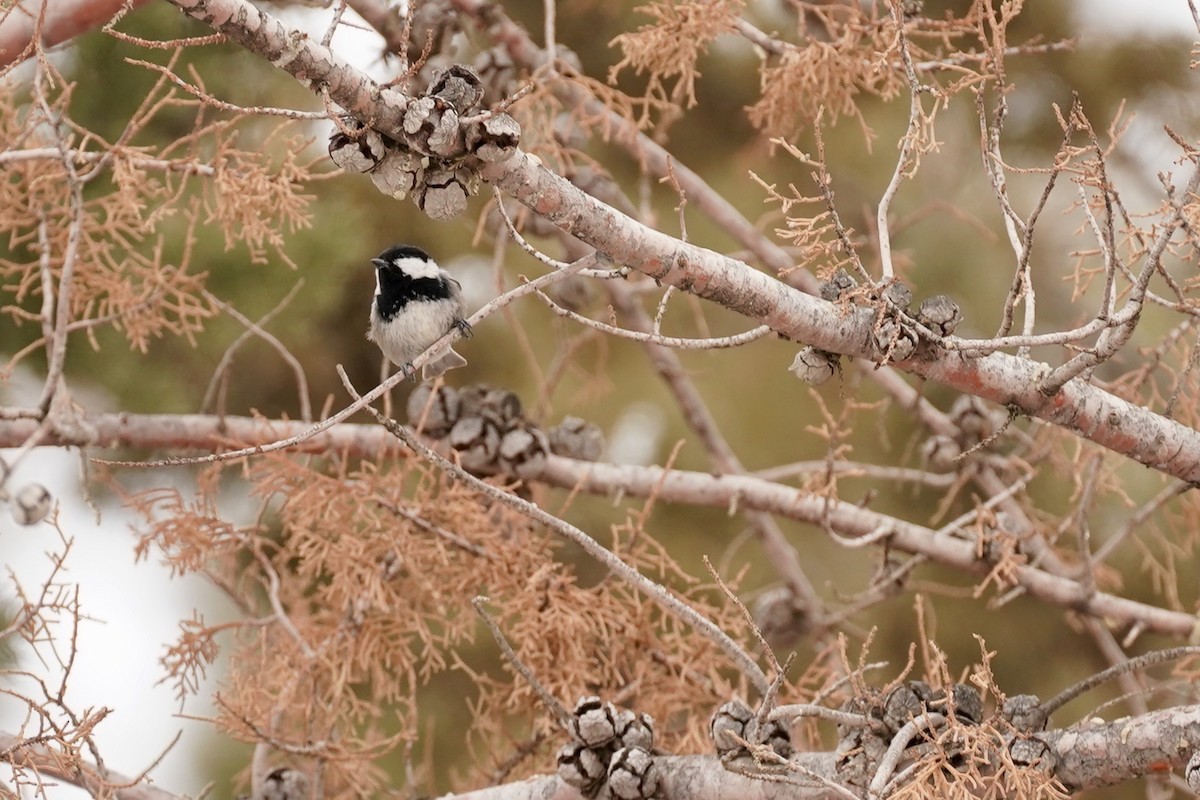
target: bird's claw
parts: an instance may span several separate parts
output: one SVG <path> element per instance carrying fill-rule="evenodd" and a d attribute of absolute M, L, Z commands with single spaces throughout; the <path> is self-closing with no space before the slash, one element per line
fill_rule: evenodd
<path fill-rule="evenodd" d="M 456 319 L 453 324 L 453 327 L 457 329 L 464 338 L 470 338 L 473 334 L 473 327 L 464 319 Z"/>

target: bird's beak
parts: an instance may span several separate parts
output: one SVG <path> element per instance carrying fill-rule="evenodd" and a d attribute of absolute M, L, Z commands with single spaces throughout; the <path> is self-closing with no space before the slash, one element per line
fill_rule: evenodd
<path fill-rule="evenodd" d="M 372 258 L 371 263 L 377 268 L 383 268 L 388 266 L 388 262 L 382 259 L 378 258 Z"/>

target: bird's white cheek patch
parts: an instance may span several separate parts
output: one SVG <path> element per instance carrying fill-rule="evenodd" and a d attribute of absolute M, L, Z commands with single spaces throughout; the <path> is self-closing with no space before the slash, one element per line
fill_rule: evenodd
<path fill-rule="evenodd" d="M 441 270 L 434 261 L 410 257 L 395 260 L 395 265 L 412 278 L 437 278 Z"/>
<path fill-rule="evenodd" d="M 375 287 L 374 296 L 377 297 L 381 294 L 381 289 L 378 271 L 377 269 L 375 272 Z"/>

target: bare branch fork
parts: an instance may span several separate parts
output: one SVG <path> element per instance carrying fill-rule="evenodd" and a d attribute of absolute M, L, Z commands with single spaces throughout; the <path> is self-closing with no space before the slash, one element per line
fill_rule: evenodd
<path fill-rule="evenodd" d="M 777 333 L 827 351 L 868 359 L 876 357 L 869 343 L 875 312 L 861 307 L 850 312 L 798 291 L 741 262 L 653 230 L 592 197 L 544 167 L 538 159 L 519 150 L 506 161 L 483 165 L 480 175 L 568 233 L 603 252 L 613 260 L 766 324 Z M 1200 480 L 1200 433 L 1076 378 L 1048 397 L 1038 389 L 1053 367 L 1045 363 L 998 353 L 976 358 L 948 351 L 928 361 L 910 360 L 899 365 L 918 375 L 1052 423 L 1157 470 L 1190 482 Z M 390 137 L 409 141 L 401 123 L 410 99 L 398 91 L 380 86 L 320 44 L 292 30 L 244 0 L 171 0 L 176 6 L 264 58 Z"/>

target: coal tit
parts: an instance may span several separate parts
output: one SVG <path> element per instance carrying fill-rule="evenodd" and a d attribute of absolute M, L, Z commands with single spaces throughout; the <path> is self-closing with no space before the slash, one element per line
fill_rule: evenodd
<path fill-rule="evenodd" d="M 376 288 L 371 307 L 368 339 L 376 343 L 387 358 L 415 379 L 412 361 L 452 328 L 458 328 L 464 336 L 471 336 L 472 329 L 464 318 L 464 302 L 460 284 L 443 270 L 422 249 L 409 245 L 397 245 L 386 250 L 372 260 L 376 270 Z M 452 349 L 447 349 L 444 354 L 424 365 L 422 379 L 428 380 L 467 363 L 465 359 Z"/>

